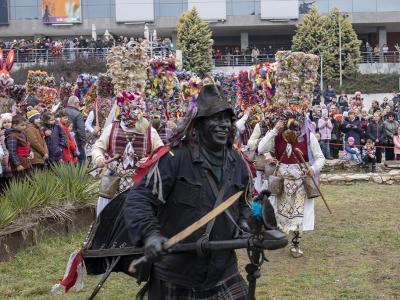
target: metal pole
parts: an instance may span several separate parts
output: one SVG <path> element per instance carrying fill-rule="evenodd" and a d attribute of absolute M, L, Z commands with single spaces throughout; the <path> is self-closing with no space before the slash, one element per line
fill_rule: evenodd
<path fill-rule="evenodd" d="M 340 87 L 342 87 L 342 45 L 341 28 L 341 14 L 338 15 L 339 34 L 339 55 L 340 73 Z"/>
<path fill-rule="evenodd" d="M 323 89 L 323 54 L 321 51 L 320 56 L 321 56 L 320 63 L 320 90 L 322 93 Z"/>

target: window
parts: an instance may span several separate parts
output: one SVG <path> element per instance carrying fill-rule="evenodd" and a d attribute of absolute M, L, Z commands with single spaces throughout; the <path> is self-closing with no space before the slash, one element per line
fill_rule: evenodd
<path fill-rule="evenodd" d="M 378 0 L 377 3 L 377 10 L 378 12 L 393 11 L 400 11 L 400 1 L 398 0 Z"/>
<path fill-rule="evenodd" d="M 353 12 L 376 12 L 377 8 L 377 0 L 353 0 Z"/>

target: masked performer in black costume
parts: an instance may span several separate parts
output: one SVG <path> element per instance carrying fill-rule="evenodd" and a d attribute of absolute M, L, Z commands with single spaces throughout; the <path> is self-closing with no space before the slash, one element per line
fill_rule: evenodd
<path fill-rule="evenodd" d="M 212 227 L 201 228 L 183 242 L 195 242 L 204 237 L 214 240 L 229 240 L 234 238 L 238 231 L 249 230 L 247 221 L 251 213 L 248 204 L 250 175 L 248 166 L 239 153 L 232 148 L 234 112 L 224 96 L 221 87 L 216 85 L 205 85 L 198 96 L 197 107 L 193 109 L 192 114 L 181 127 L 182 131 L 181 138 L 175 141 L 175 146 L 153 165 L 147 175 L 140 184 L 133 187 L 126 199 L 123 212 L 128 231 L 133 243 L 144 243 L 145 255 L 154 261 L 151 268 L 148 287 L 149 300 L 196 299 L 223 299 L 230 300 L 247 299 L 247 286 L 239 273 L 234 250 L 213 252 L 200 256 L 195 252 L 163 255 L 163 244 L 167 239 L 186 228 L 214 208 L 218 202 L 226 199 L 239 191 L 248 191 L 227 212 L 217 217 Z"/>

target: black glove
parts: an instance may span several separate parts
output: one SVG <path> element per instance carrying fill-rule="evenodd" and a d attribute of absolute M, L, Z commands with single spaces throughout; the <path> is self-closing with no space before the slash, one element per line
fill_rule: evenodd
<path fill-rule="evenodd" d="M 148 260 L 153 262 L 156 261 L 160 260 L 161 258 L 165 253 L 164 248 L 163 250 L 163 245 L 168 239 L 165 237 L 159 234 L 153 234 L 146 239 L 144 247 L 144 253 Z"/>
<path fill-rule="evenodd" d="M 238 224 L 241 229 L 245 232 L 247 233 L 251 233 L 252 232 L 251 227 L 247 219 L 245 218 L 240 218 L 239 220 L 239 224 Z"/>

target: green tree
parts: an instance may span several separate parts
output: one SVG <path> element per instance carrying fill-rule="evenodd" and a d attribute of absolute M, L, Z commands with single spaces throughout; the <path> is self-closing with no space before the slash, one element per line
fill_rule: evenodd
<path fill-rule="evenodd" d="M 329 15 L 320 15 L 317 9 L 314 5 L 304 17 L 303 21 L 297 26 L 296 33 L 293 38 L 292 43 L 292 51 L 302 51 L 308 53 L 319 54 L 320 50 L 323 54 L 323 59 L 324 79 L 331 81 L 338 79 L 340 66 L 339 59 L 340 54 L 339 41 L 339 19 L 341 24 L 342 58 L 342 68 L 344 76 L 349 76 L 357 72 L 357 66 L 360 56 L 360 48 L 361 42 L 358 37 L 351 24 L 340 11 L 337 7 L 331 11 Z"/>
<path fill-rule="evenodd" d="M 212 39 L 211 41 L 212 34 L 208 24 L 201 19 L 195 7 L 192 8 L 192 9 L 182 14 L 179 19 L 177 26 L 177 49 L 182 51 L 184 69 L 195 72 L 200 75 L 204 75 L 211 71 L 213 66 L 212 57 Z"/>

